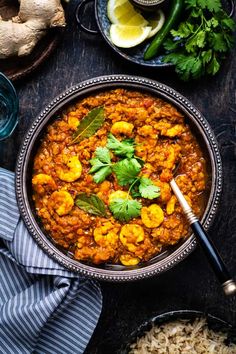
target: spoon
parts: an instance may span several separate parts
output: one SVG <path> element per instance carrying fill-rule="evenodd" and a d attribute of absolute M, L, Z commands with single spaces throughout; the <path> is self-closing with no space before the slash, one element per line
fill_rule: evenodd
<path fill-rule="evenodd" d="M 174 177 L 170 182 L 171 187 L 182 208 L 185 215 L 191 227 L 193 232 L 201 246 L 206 255 L 208 260 L 212 267 L 217 277 L 223 288 L 225 295 L 229 296 L 230 295 L 236 294 L 236 284 L 230 275 L 222 259 L 212 241 L 207 234 L 196 216 L 193 212 L 175 181 Z"/>

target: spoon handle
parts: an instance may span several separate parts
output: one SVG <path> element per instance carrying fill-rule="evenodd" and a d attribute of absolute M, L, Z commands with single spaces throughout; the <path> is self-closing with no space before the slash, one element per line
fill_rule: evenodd
<path fill-rule="evenodd" d="M 232 295 L 236 293 L 236 284 L 230 275 L 218 251 L 209 237 L 203 228 L 197 217 L 195 215 L 187 202 L 179 188 L 174 179 L 173 178 L 170 182 L 171 187 L 177 198 L 185 214 L 190 225 L 202 248 L 206 255 L 208 260 L 212 267 L 217 277 L 221 284 L 226 295 Z"/>

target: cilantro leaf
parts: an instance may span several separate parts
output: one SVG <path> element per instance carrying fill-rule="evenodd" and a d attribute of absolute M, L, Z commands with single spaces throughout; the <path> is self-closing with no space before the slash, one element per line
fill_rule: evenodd
<path fill-rule="evenodd" d="M 92 167 L 88 173 L 92 173 L 96 172 L 93 177 L 93 178 L 96 183 L 100 183 L 104 181 L 106 177 L 110 175 L 112 173 L 111 164 L 112 166 L 109 150 L 105 147 L 97 147 L 95 151 L 95 156 L 94 158 L 90 160 Z"/>
<path fill-rule="evenodd" d="M 109 151 L 106 147 L 97 147 L 95 151 L 95 155 L 101 162 L 109 164 L 111 163 L 111 159 Z"/>
<path fill-rule="evenodd" d="M 133 156 L 134 152 L 134 140 L 132 139 L 127 139 L 120 141 L 116 138 L 110 133 L 108 136 L 108 140 L 107 147 L 108 149 L 113 150 L 114 154 L 120 156 L 125 156 L 129 158 L 130 158 Z"/>
<path fill-rule="evenodd" d="M 211 27 L 216 28 L 219 24 L 219 22 L 217 18 L 213 17 L 211 18 L 207 21 L 208 28 L 209 27 Z"/>
<path fill-rule="evenodd" d="M 203 16 L 203 10 L 199 7 L 195 8 L 192 8 L 190 15 L 190 18 L 197 18 Z M 190 9 L 190 6 L 189 7 Z"/>
<path fill-rule="evenodd" d="M 141 195 L 143 198 L 152 199 L 156 198 L 160 196 L 160 188 L 153 183 L 149 178 L 141 177 L 140 180 L 139 191 Z"/>
<path fill-rule="evenodd" d="M 168 63 L 169 63 L 169 62 L 174 64 L 175 65 L 176 65 L 183 60 L 185 56 L 181 53 L 175 52 L 171 52 L 173 53 L 168 54 L 163 58 L 163 62 Z"/>
<path fill-rule="evenodd" d="M 196 57 L 195 60 L 195 61 L 192 66 L 191 71 L 192 77 L 195 79 L 200 77 L 204 71 L 204 67 L 202 61 L 200 57 Z"/>
<path fill-rule="evenodd" d="M 221 1 L 219 0 L 197 0 L 198 5 L 203 9 L 207 9 L 211 12 L 216 12 L 220 11 L 222 7 L 221 6 Z"/>
<path fill-rule="evenodd" d="M 130 188 L 130 193 L 133 198 L 137 198 L 141 197 L 141 195 L 139 191 L 139 187 L 138 183 L 135 183 L 134 185 L 133 183 L 131 190 Z M 138 182 L 138 178 L 137 181 Z"/>
<path fill-rule="evenodd" d="M 220 65 L 215 56 L 214 56 L 210 62 L 207 67 L 207 72 L 210 74 L 214 75 L 219 71 Z"/>
<path fill-rule="evenodd" d="M 202 48 L 205 46 L 206 38 L 206 32 L 205 32 L 202 30 L 196 33 L 196 34 L 192 36 L 186 41 L 185 48 L 187 52 L 191 53 L 195 53 L 198 48 Z"/>
<path fill-rule="evenodd" d="M 128 159 L 130 158 L 126 158 L 126 159 L 121 160 L 113 165 L 112 169 L 115 174 L 117 178 L 118 182 L 119 185 L 124 186 L 128 184 L 132 184 L 135 180 L 141 169 L 141 166 L 139 162 L 134 158 Z"/>
<path fill-rule="evenodd" d="M 185 2 L 187 9 L 192 8 L 196 8 L 198 6 L 197 1 L 199 0 L 185 0 Z"/>
<path fill-rule="evenodd" d="M 212 47 L 215 51 L 226 52 L 228 50 L 227 43 L 226 43 L 224 38 L 223 33 L 213 33 L 215 32 L 211 33 L 211 39 Z"/>
<path fill-rule="evenodd" d="M 194 76 L 195 70 L 197 71 L 196 75 L 199 71 L 199 67 L 197 64 L 197 60 L 198 59 L 193 56 L 175 53 L 171 53 L 167 55 L 166 54 L 165 61 L 170 62 L 171 62 L 176 65 L 175 71 L 181 76 L 182 80 L 186 81 L 190 79 L 193 74 Z"/>
<path fill-rule="evenodd" d="M 116 219 L 126 222 L 133 218 L 137 217 L 140 215 L 142 206 L 140 202 L 136 200 L 125 199 L 117 198 L 112 201 L 109 206 L 110 209 Z"/>
<path fill-rule="evenodd" d="M 202 29 L 201 31 L 199 31 L 195 37 L 196 43 L 196 44 L 199 48 L 203 48 L 205 44 L 206 34 Z"/>
<path fill-rule="evenodd" d="M 210 49 L 207 51 L 202 51 L 201 55 L 204 66 L 206 64 L 211 60 L 212 56 L 212 50 Z"/>
<path fill-rule="evenodd" d="M 173 40 L 170 38 L 168 38 L 163 44 L 165 50 L 170 51 L 172 51 L 178 49 L 179 43 L 179 41 L 177 40 Z"/>
<path fill-rule="evenodd" d="M 230 18 L 223 18 L 223 21 L 222 19 L 221 23 L 223 27 L 223 28 L 228 29 L 232 31 L 234 31 L 236 27 L 236 24 L 234 20 Z"/>
<path fill-rule="evenodd" d="M 171 30 L 171 34 L 175 37 L 186 38 L 191 34 L 194 32 L 194 28 L 193 24 L 192 24 L 188 22 L 182 22 L 179 26 L 177 30 Z"/>
<path fill-rule="evenodd" d="M 111 167 L 107 166 L 100 168 L 99 171 L 98 171 L 94 174 L 93 179 L 96 183 L 99 183 L 103 182 L 106 178 L 107 177 L 112 173 L 112 171 Z"/>
<path fill-rule="evenodd" d="M 234 37 L 227 33 L 223 33 L 223 36 L 226 43 L 228 47 L 228 49 L 232 49 L 235 44 L 235 42 Z"/>

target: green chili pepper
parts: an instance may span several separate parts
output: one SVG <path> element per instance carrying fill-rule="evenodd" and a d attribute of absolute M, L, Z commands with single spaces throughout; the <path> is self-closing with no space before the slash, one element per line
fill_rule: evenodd
<path fill-rule="evenodd" d="M 171 3 L 172 5 L 170 11 L 169 16 L 161 29 L 156 35 L 146 50 L 144 54 L 144 60 L 148 60 L 157 55 L 159 49 L 167 36 L 176 23 L 182 10 L 183 6 L 184 0 L 172 0 Z"/>

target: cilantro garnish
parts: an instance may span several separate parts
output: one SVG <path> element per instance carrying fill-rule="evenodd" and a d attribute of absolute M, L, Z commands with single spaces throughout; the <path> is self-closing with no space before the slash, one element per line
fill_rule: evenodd
<path fill-rule="evenodd" d="M 124 156 L 130 158 L 134 155 L 134 139 L 125 139 L 121 141 L 120 141 L 116 138 L 111 133 L 108 135 L 108 139 L 107 148 L 113 151 L 114 154 L 120 156 Z"/>
<path fill-rule="evenodd" d="M 121 221 L 128 221 L 131 219 L 140 215 L 142 205 L 139 201 L 135 200 L 129 198 L 129 192 L 134 196 L 138 197 L 142 196 L 143 198 L 152 199 L 156 198 L 160 196 L 160 188 L 154 185 L 152 181 L 148 178 L 144 177 L 136 177 L 133 182 L 130 186 L 129 190 L 125 199 L 119 198 L 115 199 L 110 203 L 109 207 L 113 214 L 115 218 Z M 139 192 L 136 192 L 138 188 Z"/>
<path fill-rule="evenodd" d="M 139 201 L 130 199 L 124 199 L 118 198 L 116 199 L 110 203 L 109 207 L 113 214 L 115 218 L 121 221 L 128 221 L 133 218 L 138 217 L 140 214 L 141 209 L 142 205 Z"/>
<path fill-rule="evenodd" d="M 176 71 L 183 80 L 196 79 L 205 74 L 215 75 L 219 70 L 222 61 L 225 57 L 226 53 L 234 46 L 234 39 L 232 33 L 235 29 L 235 21 L 228 16 L 223 10 L 220 0 L 185 0 L 187 20 L 179 24 L 178 28 L 171 31 L 171 37 L 166 40 L 164 44 L 165 49 L 170 53 L 163 58 L 164 62 L 170 62 L 174 64 Z"/>
<path fill-rule="evenodd" d="M 160 189 L 158 186 L 154 185 L 152 181 L 148 178 L 144 177 L 141 177 L 140 180 L 139 191 L 141 195 L 143 198 L 152 199 L 156 198 L 160 196 Z"/>
<path fill-rule="evenodd" d="M 131 159 L 126 158 L 126 159 L 121 160 L 113 165 L 112 169 L 114 172 L 117 178 L 118 182 L 119 185 L 124 186 L 130 184 L 132 184 L 135 180 L 141 169 L 141 165 L 140 164 L 135 158 L 131 158 Z"/>
<path fill-rule="evenodd" d="M 108 175 L 109 176 L 112 172 L 111 165 L 112 165 L 109 150 L 105 147 L 97 147 L 95 151 L 95 156 L 94 158 L 90 160 L 92 167 L 89 172 L 90 173 L 95 173 L 93 177 L 93 178 L 96 183 L 100 183 L 104 181 Z"/>
<path fill-rule="evenodd" d="M 140 201 L 133 199 L 131 199 L 130 194 L 134 197 L 141 197 L 149 199 L 153 199 L 160 196 L 160 188 L 155 185 L 154 184 L 151 179 L 140 176 L 143 161 L 134 155 L 134 143 L 132 139 L 129 139 L 121 141 L 117 140 L 112 134 L 109 134 L 107 147 L 98 147 L 95 151 L 95 157 L 89 161 L 92 166 L 89 172 L 94 174 L 93 178 L 96 183 L 100 183 L 106 179 L 106 177 L 113 173 L 117 179 L 118 184 L 121 186 L 129 186 L 126 198 L 116 198 L 110 203 L 109 207 L 115 218 L 121 221 L 128 221 L 131 219 L 140 215 L 142 205 Z M 121 157 L 119 161 L 112 163 L 109 149 L 113 150 L 115 154 Z M 91 207 L 91 202 L 88 206 Z"/>

